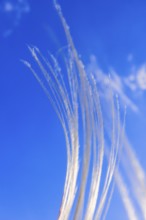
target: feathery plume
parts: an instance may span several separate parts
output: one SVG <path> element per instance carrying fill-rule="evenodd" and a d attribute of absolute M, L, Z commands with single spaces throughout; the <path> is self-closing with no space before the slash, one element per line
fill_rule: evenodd
<path fill-rule="evenodd" d="M 110 119 L 110 124 L 112 124 L 111 137 L 111 143 L 106 157 L 105 141 L 105 134 L 104 119 L 102 111 L 102 106 L 98 89 L 97 78 L 99 77 L 93 72 L 87 73 L 83 63 L 79 57 L 71 36 L 67 23 L 63 16 L 60 5 L 54 0 L 54 5 L 57 11 L 63 26 L 68 44 L 68 49 L 65 61 L 66 69 L 62 71 L 57 60 L 51 53 L 48 60 L 43 56 L 37 47 L 28 47 L 34 59 L 40 70 L 40 76 L 28 61 L 23 61 L 25 65 L 29 68 L 47 95 L 54 108 L 63 128 L 65 137 L 67 154 L 67 164 L 63 195 L 58 217 L 58 220 L 68 220 L 73 210 L 73 220 L 86 219 L 84 220 L 101 219 L 105 215 L 104 211 L 108 208 L 113 190 L 113 179 L 119 158 L 118 155 L 120 143 L 120 132 L 121 134 L 120 125 L 119 105 L 117 97 L 115 104 L 115 99 L 110 88 L 110 97 L 111 105 L 109 109 Z M 104 160 L 107 156 L 107 168 L 106 173 L 103 173 Z M 80 157 L 80 147 L 83 147 L 83 158 Z M 83 146 L 80 146 L 81 133 L 83 136 Z M 91 178 L 89 180 L 90 169 L 92 173 Z M 103 185 L 101 185 L 101 180 L 104 179 Z M 81 170 L 81 175 L 79 175 L 79 170 Z M 81 161 L 79 164 L 79 157 Z M 85 198 L 87 195 L 87 202 Z"/>

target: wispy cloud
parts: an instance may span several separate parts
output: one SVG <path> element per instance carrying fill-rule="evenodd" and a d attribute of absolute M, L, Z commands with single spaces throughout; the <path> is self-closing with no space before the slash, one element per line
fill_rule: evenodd
<path fill-rule="evenodd" d="M 128 87 L 134 92 L 134 91 L 138 92 L 146 90 L 146 63 L 145 63 L 136 69 L 136 67 L 134 67 L 132 68 L 132 72 L 128 77 L 124 78 L 124 82 L 127 86 Z"/>
<path fill-rule="evenodd" d="M 87 71 L 90 72 L 95 72 L 97 75 L 97 79 L 99 83 L 99 84 L 104 85 L 104 87 L 108 85 L 112 88 L 114 93 L 118 94 L 120 98 L 121 99 L 123 104 L 131 108 L 134 112 L 138 112 L 138 108 L 136 104 L 127 96 L 125 91 L 126 89 L 127 84 L 126 83 L 126 79 L 120 76 L 112 69 L 110 69 L 109 73 L 104 73 L 99 67 L 95 56 L 93 54 L 90 58 L 90 62 L 88 66 L 87 67 Z M 110 75 L 110 80 L 109 78 Z"/>
<path fill-rule="evenodd" d="M 1 35 L 2 33 L 3 37 L 7 37 L 11 34 L 13 33 L 14 29 L 18 26 L 19 26 L 21 19 L 23 15 L 29 13 L 30 11 L 30 6 L 27 0 L 18 0 L 14 2 L 15 1 L 7 0 L 3 0 L 0 4 L 0 14 L 3 19 L 4 27 L 5 25 L 4 30 L 1 30 Z M 7 24 L 7 20 L 9 20 L 10 25 L 8 27 Z"/>

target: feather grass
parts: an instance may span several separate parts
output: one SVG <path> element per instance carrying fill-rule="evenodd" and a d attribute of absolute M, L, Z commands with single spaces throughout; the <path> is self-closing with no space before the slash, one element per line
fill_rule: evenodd
<path fill-rule="evenodd" d="M 58 220 L 65 220 L 69 219 L 75 199 L 76 198 L 75 210 L 73 219 L 76 220 L 81 219 L 84 214 L 84 219 L 88 220 L 94 218 L 99 220 L 103 210 L 115 167 L 117 154 L 117 150 L 114 150 L 115 141 L 115 137 L 113 137 L 113 141 L 110 156 L 109 164 L 99 204 L 97 208 L 97 201 L 99 198 L 99 191 L 102 173 L 104 154 L 104 132 L 103 119 L 99 95 L 98 92 L 96 80 L 93 73 L 87 76 L 83 63 L 80 59 L 74 45 L 67 25 L 62 13 L 60 6 L 55 2 L 55 7 L 61 19 L 68 43 L 69 46 L 66 66 L 70 97 L 69 97 L 65 82 L 63 79 L 57 60 L 51 54 L 51 61 L 53 61 L 53 67 L 50 61 L 46 60 L 37 47 L 28 47 L 35 61 L 41 70 L 42 76 L 38 75 L 29 62 L 25 61 L 24 62 L 29 68 L 47 95 L 53 106 L 59 118 L 63 128 L 65 136 L 67 152 L 67 169 L 63 195 L 59 213 Z M 80 135 L 79 128 L 79 106 L 81 111 L 83 135 L 84 149 L 83 162 L 81 176 L 81 181 L 77 192 L 77 184 L 79 169 L 79 139 Z M 83 210 L 85 206 L 85 194 L 87 189 L 87 185 L 92 149 L 94 153 L 94 159 L 92 170 L 92 176 L 90 186 L 88 201 L 86 205 L 86 211 L 83 215 Z M 113 112 L 113 136 L 114 135 L 115 123 L 114 116 L 115 112 Z M 114 107 L 113 103 L 113 111 L 115 111 Z"/>
<path fill-rule="evenodd" d="M 117 166 L 119 162 L 119 153 L 121 146 L 121 133 L 120 114 L 118 98 L 116 98 L 116 104 L 111 88 L 110 91 L 111 113 L 109 117 L 112 122 L 111 146 L 108 151 L 108 163 L 106 173 L 103 174 L 103 170 L 105 155 L 105 134 L 104 121 L 105 119 L 102 112 L 102 107 L 97 83 L 98 81 L 98 76 L 93 73 L 87 74 L 83 62 L 79 57 L 71 36 L 68 26 L 64 17 L 63 16 L 60 5 L 54 0 L 54 5 L 62 23 L 68 44 L 68 52 L 65 58 L 66 71 L 67 77 L 67 82 L 64 80 L 62 71 L 56 58 L 51 53 L 50 60 L 47 60 L 41 53 L 37 47 L 28 47 L 36 63 L 40 69 L 41 75 L 39 75 L 28 61 L 23 61 L 25 65 L 29 68 L 47 95 L 60 121 L 63 128 L 65 137 L 67 154 L 67 167 L 63 195 L 58 217 L 58 220 L 68 220 L 73 212 L 73 219 L 76 220 L 82 219 L 89 220 L 95 219 L 96 220 L 105 219 L 107 211 L 109 207 L 114 188 L 114 184 L 113 180 L 115 175 L 116 182 L 118 186 L 130 220 L 136 220 L 138 219 L 131 200 L 128 194 L 128 191 L 120 173 L 117 169 Z M 142 188 L 142 192 L 146 192 L 145 182 L 143 182 L 144 177 L 144 173 L 132 151 L 131 148 L 126 148 L 132 165 L 135 172 L 137 182 Z M 136 191 L 135 195 L 143 213 L 144 218 L 146 219 L 146 215 L 144 206 L 146 197 L 143 197 L 141 192 Z M 83 139 L 83 149 L 84 153 L 80 163 L 79 164 L 80 152 L 80 147 L 81 129 L 82 127 Z M 89 174 L 90 168 L 92 173 L 90 180 L 89 178 Z M 101 181 L 104 175 L 104 182 L 101 186 Z M 79 170 L 81 170 L 81 176 L 79 176 Z M 86 186 L 89 181 L 89 187 Z M 86 202 L 85 196 L 88 198 Z M 108 130 L 108 137 L 109 135 L 109 128 Z"/>

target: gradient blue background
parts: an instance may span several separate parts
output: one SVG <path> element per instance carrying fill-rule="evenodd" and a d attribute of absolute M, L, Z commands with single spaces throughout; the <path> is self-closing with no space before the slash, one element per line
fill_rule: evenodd
<path fill-rule="evenodd" d="M 67 45 L 62 27 L 51 0 L 29 0 L 25 1 L 1 0 L 0 3 L 0 220 L 38 220 L 57 219 L 58 212 L 61 199 L 65 175 L 66 165 L 66 154 L 65 143 L 62 129 L 58 119 L 44 93 L 30 72 L 20 60 L 25 59 L 34 62 L 27 48 L 27 45 L 37 45 L 46 56 L 48 50 L 57 56 L 60 56 L 58 50 Z M 79 53 L 85 64 L 89 63 L 89 57 L 93 54 L 97 57 L 97 61 L 100 68 L 108 73 L 110 66 L 122 77 L 127 77 L 130 72 L 133 65 L 137 68 L 146 63 L 146 0 L 137 0 L 59 0 L 65 17 L 69 25 L 72 36 Z M 146 129 L 146 95 L 144 89 L 143 91 L 128 94 L 139 109 L 139 114 L 133 113 L 131 109 L 127 109 L 126 130 L 135 149 L 142 163 L 143 167 L 146 167 L 145 157 L 146 153 L 146 137 L 145 133 Z M 118 197 L 114 196 L 113 203 L 106 219 L 110 219 L 126 220 L 125 213 L 121 203 L 118 204 Z M 12 6 L 12 10 L 8 10 L 4 7 L 8 4 Z M 128 61 L 129 54 L 132 54 L 132 60 Z"/>

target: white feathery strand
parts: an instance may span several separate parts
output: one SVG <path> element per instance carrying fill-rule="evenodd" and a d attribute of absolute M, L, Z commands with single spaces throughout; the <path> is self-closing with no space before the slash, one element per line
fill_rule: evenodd
<path fill-rule="evenodd" d="M 119 171 L 117 171 L 115 176 L 117 185 L 119 189 L 121 196 L 122 199 L 124 204 L 125 208 L 126 209 L 129 220 L 137 220 L 139 219 L 136 212 L 133 204 L 128 192 L 128 190 L 125 184 Z"/>
<path fill-rule="evenodd" d="M 23 61 L 25 65 L 29 66 L 28 67 L 31 71 L 43 89 L 47 95 L 47 96 L 49 99 L 57 114 L 59 119 L 60 119 L 62 126 L 64 130 L 65 138 L 66 142 L 67 154 L 68 161 L 67 164 L 66 179 L 65 184 L 66 182 L 65 187 L 65 192 L 68 184 L 68 180 L 70 171 L 70 148 L 69 139 L 66 126 L 64 120 L 63 116 L 60 115 L 61 111 L 59 114 L 57 107 L 56 109 L 56 102 L 55 104 L 51 97 L 48 91 L 41 80 L 40 79 L 29 63 L 27 61 Z"/>
<path fill-rule="evenodd" d="M 56 73 L 55 75 L 53 70 L 52 73 L 56 81 L 58 86 L 60 87 L 60 83 L 61 81 L 62 89 L 62 90 L 66 96 L 66 98 L 68 101 L 69 107 L 70 105 L 70 103 L 67 89 L 61 73 L 58 75 L 60 80 L 60 82 L 58 79 L 56 75 Z M 56 67 L 57 65 L 58 67 L 58 63 L 56 59 L 52 54 L 51 57 Z M 70 76 L 70 72 L 67 71 L 67 76 Z M 72 78 L 71 83 L 69 89 L 71 89 L 72 80 L 73 80 Z M 73 93 L 76 93 L 74 90 Z M 73 101 L 73 97 L 71 100 Z M 71 106 L 70 109 L 71 110 L 72 110 Z M 48 62 L 47 63 L 48 65 Z"/>
<path fill-rule="evenodd" d="M 56 102 L 55 103 L 51 96 L 48 90 L 41 79 L 40 78 L 31 66 L 32 65 L 28 62 L 23 60 L 21 61 L 29 68 L 36 79 L 46 94 L 54 109 L 62 125 L 65 125 L 65 123 L 62 113 L 61 109 L 60 112 L 58 107 L 57 109 L 57 105 Z"/>
<path fill-rule="evenodd" d="M 78 172 L 78 149 L 79 145 L 78 140 L 78 127 L 74 129 L 74 127 L 71 128 L 74 130 L 70 130 L 71 140 L 72 149 L 72 153 L 71 166 L 69 176 L 69 180 L 66 194 L 67 194 L 66 198 L 68 199 L 63 199 L 61 207 L 60 215 L 58 219 L 68 219 L 72 206 L 74 199 L 76 191 L 76 184 Z M 74 120 L 73 121 L 74 123 Z"/>
<path fill-rule="evenodd" d="M 142 213 L 144 219 L 146 219 L 146 185 L 146 178 L 145 173 L 138 160 L 136 156 L 129 143 L 128 142 L 127 138 L 125 136 L 125 146 L 126 152 L 130 161 L 129 161 L 133 169 L 133 172 L 134 176 L 130 177 L 132 176 L 128 174 L 128 176 L 130 180 L 131 184 L 133 187 L 133 192 L 136 198 L 137 202 L 138 203 Z M 128 172 L 129 171 L 125 169 L 125 171 L 126 171 Z"/>
<path fill-rule="evenodd" d="M 109 158 L 108 166 L 106 175 L 104 185 L 98 207 L 95 215 L 95 219 L 100 219 L 101 215 L 102 215 L 102 211 L 103 211 L 109 190 L 114 173 L 116 165 L 117 153 L 119 140 L 117 140 L 117 145 L 116 147 L 115 134 L 115 128 L 116 130 L 115 123 L 115 111 L 113 95 L 111 92 L 112 104 L 112 122 L 113 126 L 112 133 L 112 143 Z M 119 135 L 118 136 L 119 138 Z"/>
<path fill-rule="evenodd" d="M 114 101 L 113 94 L 111 94 L 112 102 L 112 119 L 113 117 L 112 122 L 113 122 L 112 137 L 112 144 L 109 157 L 109 160 L 107 173 L 104 187 L 103 191 L 105 191 L 107 185 L 109 185 L 109 183 L 108 183 L 111 178 L 112 180 L 113 172 L 114 172 L 117 160 L 118 152 L 119 152 L 120 142 L 120 129 L 119 125 L 120 121 L 119 108 L 119 104 L 117 96 L 116 99 L 116 103 L 117 111 L 115 111 Z M 115 112 L 117 112 L 117 142 L 115 139 L 116 128 L 115 124 L 116 126 L 116 121 L 115 116 L 116 116 Z"/>
<path fill-rule="evenodd" d="M 57 219 L 68 219 L 71 210 L 75 195 L 76 191 L 76 184 L 78 172 L 78 145 L 79 147 L 78 138 L 78 133 L 76 134 L 78 131 L 78 126 L 76 126 L 76 132 L 73 132 L 72 131 L 74 124 L 78 123 L 77 112 L 76 110 L 74 117 L 70 112 L 70 103 L 67 99 L 67 97 L 62 87 L 56 79 L 56 87 L 53 83 L 48 75 L 48 73 L 43 66 L 36 54 L 35 49 L 28 48 L 31 50 L 31 51 L 34 58 L 38 64 L 48 83 L 51 88 L 53 95 L 57 97 L 57 101 L 59 101 L 59 105 L 62 109 L 61 110 L 64 118 L 66 118 L 65 123 L 67 127 L 68 123 L 69 133 L 68 139 L 70 139 L 72 153 L 70 157 L 70 149 L 67 149 L 68 153 L 67 154 L 68 157 L 66 178 L 64 192 L 61 206 L 59 218 Z M 76 146 L 77 150 L 73 153 Z M 74 135 L 77 136 L 74 139 Z"/>
<path fill-rule="evenodd" d="M 94 121 L 95 125 L 93 127 L 93 137 L 95 137 L 95 140 L 99 140 L 99 147 L 97 144 L 96 141 L 94 141 L 95 144 L 97 149 L 97 145 L 98 146 L 98 151 L 99 151 L 97 160 L 96 158 L 96 149 L 95 149 L 94 161 L 92 175 L 91 184 L 90 189 L 88 202 L 86 211 L 85 218 L 87 220 L 93 219 L 94 214 L 97 202 L 99 189 L 100 181 L 101 177 L 103 160 L 104 152 L 104 139 L 103 120 L 102 113 L 101 109 L 99 96 L 97 87 L 96 82 L 93 75 L 92 76 L 91 78 L 92 82 L 93 92 L 93 96 L 95 112 L 95 116 Z M 98 134 L 98 139 L 97 137 Z M 98 124 L 99 122 L 99 126 Z"/>
<path fill-rule="evenodd" d="M 80 78 L 81 90 L 80 88 L 82 116 L 83 123 L 83 127 L 85 128 L 84 132 L 85 138 L 85 142 L 84 147 L 85 145 L 85 151 L 83 159 L 83 166 L 81 182 L 80 186 L 79 195 L 76 207 L 74 218 L 75 220 L 80 218 L 82 212 L 84 200 L 86 185 L 89 167 L 90 158 L 91 138 L 91 134 L 90 117 L 91 111 L 90 107 L 88 103 L 88 93 L 85 91 L 88 91 L 89 85 L 88 87 L 87 79 L 82 62 L 79 60 L 78 55 L 73 43 L 67 24 L 62 14 L 60 6 L 56 3 L 54 3 L 56 9 L 59 15 L 63 25 L 66 36 L 66 37 L 71 48 L 74 59 L 77 66 Z"/>
<path fill-rule="evenodd" d="M 35 51 L 35 48 L 31 48 L 29 47 L 30 50 L 32 55 L 40 68 L 45 78 L 48 83 L 48 84 L 52 90 L 53 94 L 53 96 L 55 91 L 55 95 L 59 98 L 56 100 L 60 101 L 60 107 L 61 105 L 63 109 L 65 106 L 65 114 L 64 114 L 65 116 L 67 112 L 67 118 L 68 120 L 71 116 L 70 117 L 71 112 L 70 103 L 68 99 L 67 98 L 67 92 L 66 95 L 61 85 L 56 78 L 55 76 L 55 78 L 57 81 L 56 85 L 54 85 L 54 84 L 46 69 L 45 69 L 43 65 L 39 59 Z"/>
<path fill-rule="evenodd" d="M 60 82 L 57 78 L 57 74 L 56 76 L 55 71 L 51 65 L 42 54 L 38 48 L 36 46 L 35 49 L 41 57 L 47 66 L 50 72 L 53 76 L 56 82 L 60 89 Z M 60 90 L 63 91 L 65 93 L 67 101 L 68 101 L 69 107 L 70 105 L 68 94 L 64 81 L 62 77 L 62 74 L 61 73 L 58 75 L 61 80 L 62 89 Z M 58 67 L 58 63 L 54 56 L 51 54 L 50 56 L 53 61 L 56 67 L 57 65 Z M 71 112 L 71 108 L 70 106 L 70 110 Z M 56 88 L 57 90 L 57 85 Z"/>
<path fill-rule="evenodd" d="M 125 127 L 126 111 L 126 107 L 124 113 L 123 125 L 121 127 L 120 116 L 120 108 L 119 103 L 118 96 L 116 96 L 117 104 L 117 122 L 118 132 L 117 137 L 118 135 L 117 140 L 117 149 L 116 154 L 118 155 L 114 157 L 118 157 L 116 162 L 116 166 L 114 172 L 114 179 L 112 185 L 111 190 L 109 194 L 105 210 L 104 211 L 102 218 L 104 220 L 106 217 L 110 204 L 112 198 L 113 190 L 114 192 L 115 180 L 115 175 L 118 171 L 120 159 L 122 146 L 123 146 L 123 138 Z M 108 132 L 109 134 L 109 130 L 108 128 Z"/>
<path fill-rule="evenodd" d="M 112 197 L 114 190 L 115 185 L 115 181 L 113 180 L 110 192 L 107 199 L 107 203 L 103 213 L 102 220 L 105 220 L 109 209 L 112 198 Z M 115 172 L 116 172 L 116 171 L 115 170 Z"/>
<path fill-rule="evenodd" d="M 60 113 L 59 115 L 58 110 L 55 105 L 57 104 L 53 102 L 52 99 L 49 94 L 46 88 L 38 76 L 35 72 L 31 67 L 32 66 L 28 65 L 30 63 L 26 63 L 25 61 L 25 63 L 30 69 L 37 80 L 42 87 L 43 89 L 47 94 L 51 102 L 56 110 L 57 114 L 60 119 L 61 122 L 64 129 L 66 142 L 67 149 L 68 155 L 67 153 L 68 158 L 67 169 L 66 178 L 65 191 L 64 189 L 65 193 L 67 190 L 67 188 L 69 193 L 70 189 L 68 189 L 71 184 L 70 183 L 72 178 L 70 177 L 72 172 L 70 172 L 71 168 L 70 157 L 69 148 L 70 150 L 69 137 L 67 133 L 66 125 L 65 124 L 62 120 L 62 118 L 60 118 Z M 68 195 L 64 196 L 64 197 L 68 197 L 66 196 Z"/>

